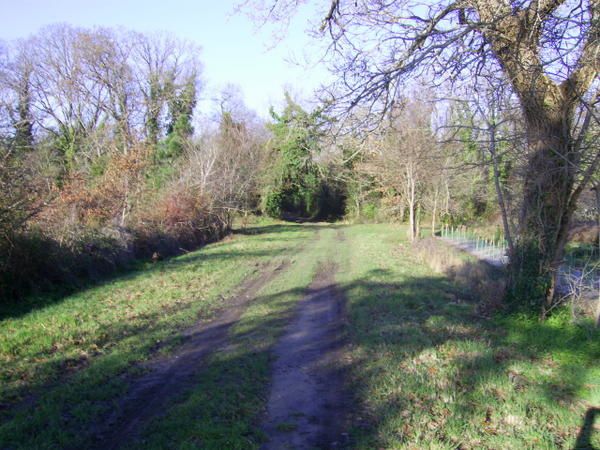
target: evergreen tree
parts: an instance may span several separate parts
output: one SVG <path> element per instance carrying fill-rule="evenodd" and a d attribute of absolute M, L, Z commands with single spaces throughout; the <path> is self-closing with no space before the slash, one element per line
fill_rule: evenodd
<path fill-rule="evenodd" d="M 165 147 L 162 153 L 161 157 L 176 157 L 182 153 L 185 142 L 193 133 L 192 119 L 194 110 L 196 103 L 196 75 L 192 74 L 187 80 L 179 92 L 174 93 L 169 104 L 170 121 L 167 127 L 167 137 L 165 143 Z"/>
<path fill-rule="evenodd" d="M 275 122 L 268 127 L 274 136 L 271 143 L 273 154 L 273 161 L 268 174 L 269 179 L 263 197 L 263 209 L 266 214 L 275 217 L 283 217 L 290 216 L 308 218 L 317 218 L 323 214 L 322 208 L 326 189 L 314 157 L 320 153 L 319 143 L 322 133 L 320 129 L 322 118 L 321 111 L 317 110 L 311 113 L 305 111 L 286 94 L 286 106 L 280 116 L 271 109 L 271 114 Z"/>

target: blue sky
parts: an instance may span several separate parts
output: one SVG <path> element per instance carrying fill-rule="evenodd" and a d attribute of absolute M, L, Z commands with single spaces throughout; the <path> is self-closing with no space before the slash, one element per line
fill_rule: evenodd
<path fill-rule="evenodd" d="M 313 89 L 326 80 L 327 72 L 322 65 L 314 63 L 320 54 L 314 42 L 306 34 L 308 11 L 302 12 L 287 29 L 286 35 L 274 48 L 273 27 L 257 29 L 256 24 L 243 15 L 234 14 L 234 7 L 238 1 L 180 0 L 161 1 L 155 0 L 0 0 L 2 15 L 0 30 L 0 39 L 9 40 L 30 35 L 46 24 L 62 22 L 85 27 L 101 26 L 118 27 L 139 31 L 168 31 L 179 37 L 190 39 L 202 47 L 201 59 L 204 66 L 204 79 L 208 83 L 203 93 L 202 109 L 207 110 L 210 98 L 226 84 L 231 83 L 240 86 L 247 105 L 262 116 L 266 116 L 270 105 L 280 105 L 284 88 L 289 88 L 294 96 L 308 99 Z M 290 60 L 302 61 L 311 60 L 308 64 L 294 65 Z"/>

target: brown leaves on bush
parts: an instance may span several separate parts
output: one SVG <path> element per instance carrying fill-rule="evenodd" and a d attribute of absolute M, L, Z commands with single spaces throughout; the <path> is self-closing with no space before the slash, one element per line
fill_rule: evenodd
<path fill-rule="evenodd" d="M 127 154 L 116 154 L 111 157 L 103 174 L 96 179 L 92 179 L 81 173 L 72 173 L 63 183 L 61 188 L 55 187 L 58 194 L 55 199 L 40 215 L 40 219 L 45 225 L 52 224 L 58 225 L 65 222 L 72 222 L 84 226 L 101 226 L 113 221 L 123 226 L 125 218 L 131 210 L 134 199 L 142 188 L 143 171 L 149 164 L 149 151 L 143 146 L 133 147 Z"/>
<path fill-rule="evenodd" d="M 135 216 L 135 222 L 134 227 L 143 226 L 155 229 L 159 229 L 165 232 L 171 233 L 187 229 L 200 229 L 205 228 L 210 221 L 211 211 L 211 206 L 209 201 L 201 196 L 192 189 L 180 184 L 175 184 L 160 196 L 140 207 Z"/>

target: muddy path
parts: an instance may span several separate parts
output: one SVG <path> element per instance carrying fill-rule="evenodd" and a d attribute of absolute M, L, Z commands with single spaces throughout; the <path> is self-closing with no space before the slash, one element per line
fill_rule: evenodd
<path fill-rule="evenodd" d="M 181 333 L 185 340 L 181 347 L 167 357 L 156 359 L 145 365 L 148 372 L 140 377 L 131 380 L 129 389 L 126 395 L 118 401 L 118 407 L 98 425 L 93 433 L 93 448 L 106 450 L 119 448 L 139 437 L 139 432 L 148 421 L 160 415 L 174 398 L 193 387 L 195 375 L 203 368 L 203 361 L 213 352 L 223 348 L 228 344 L 228 332 L 239 319 L 249 302 L 254 299 L 262 287 L 266 285 L 289 266 L 289 261 L 276 266 L 267 267 L 261 271 L 260 275 L 252 277 L 240 285 L 235 296 L 226 303 L 222 312 L 209 322 L 198 324 Z"/>
<path fill-rule="evenodd" d="M 344 387 L 344 369 L 339 365 L 345 341 L 343 331 L 345 298 L 335 283 L 336 265 L 330 262 L 320 267 L 304 298 L 298 303 L 295 315 L 274 349 L 275 360 L 272 371 L 272 381 L 265 418 L 261 427 L 269 440 L 261 448 L 265 450 L 298 449 L 329 449 L 346 447 L 348 434 L 344 433 L 346 427 L 349 399 Z M 338 239 L 344 238 L 339 234 Z"/>

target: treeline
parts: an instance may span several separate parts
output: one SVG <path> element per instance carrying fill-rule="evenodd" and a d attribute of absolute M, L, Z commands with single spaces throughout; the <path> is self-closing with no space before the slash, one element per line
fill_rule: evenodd
<path fill-rule="evenodd" d="M 346 187 L 346 217 L 351 220 L 401 221 L 409 224 L 409 235 L 413 240 L 423 234 L 422 227 L 434 232 L 444 225 L 455 226 L 467 225 L 478 229 L 489 238 L 514 240 L 519 231 L 519 218 L 523 210 L 523 187 L 528 179 L 527 162 L 530 155 L 527 151 L 526 137 L 518 107 L 512 93 L 491 86 L 476 93 L 465 91 L 463 96 L 441 101 L 434 99 L 428 93 L 413 93 L 397 100 L 401 107 L 389 112 L 378 128 L 367 135 L 347 136 L 341 142 L 338 158 Z M 572 226 L 587 224 L 597 230 L 593 225 L 597 220 L 599 211 L 596 197 L 598 178 L 592 178 L 589 189 L 583 191 L 573 217 Z M 596 124 L 591 124 L 581 141 L 593 158 L 600 131 Z M 589 244 L 597 244 L 597 231 L 581 237 Z M 440 97 L 451 98 L 449 93 Z"/>
<path fill-rule="evenodd" d="M 515 200 L 521 179 L 522 161 L 517 151 L 523 140 L 508 122 L 494 130 L 494 147 L 490 147 L 491 141 L 482 123 L 467 103 L 446 103 L 441 106 L 428 98 L 416 94 L 402 100 L 402 107 L 390 113 L 390 120 L 377 131 L 353 146 L 351 140 L 344 151 L 347 157 L 345 164 L 348 192 L 347 215 L 354 220 L 400 221 L 409 223 L 408 234 L 413 240 L 422 235 L 422 227 L 434 232 L 444 225 L 470 225 L 498 229 L 495 233 L 504 234 L 498 195 L 502 197 L 512 228 L 519 205 Z"/>
<path fill-rule="evenodd" d="M 129 264 L 135 258 L 161 257 L 186 250 L 221 237 L 230 230 L 234 211 L 253 209 L 258 205 L 258 182 L 266 138 L 265 129 L 242 109 L 228 110 L 226 101 L 216 119 L 217 125 L 194 131 L 196 101 L 202 86 L 197 47 L 166 34 L 152 35 L 106 29 L 89 30 L 60 25 L 46 28 L 31 38 L 3 45 L 0 74 L 0 298 L 15 298 L 44 285 L 69 285 L 105 275 Z"/>
<path fill-rule="evenodd" d="M 347 216 L 354 220 L 402 221 L 408 223 L 409 237 L 414 241 L 424 234 L 422 228 L 427 227 L 427 232 L 439 233 L 442 226 L 462 227 L 466 225 L 485 239 L 503 242 L 511 262 L 507 268 L 506 297 L 501 307 L 521 311 L 558 310 L 567 294 L 577 296 L 579 287 L 573 287 L 577 281 L 562 279 L 554 284 L 551 301 L 542 307 L 544 297 L 533 293 L 549 288 L 549 284 L 540 283 L 537 274 L 536 257 L 517 245 L 523 232 L 522 218 L 530 211 L 525 189 L 546 173 L 532 174 L 529 162 L 535 153 L 528 148 L 526 134 L 514 94 L 490 83 L 487 89 L 480 88 L 478 92 L 465 92 L 461 98 L 447 93 L 441 101 L 420 93 L 398 98 L 399 107 L 389 110 L 377 129 L 365 136 L 346 137 L 341 157 L 347 192 Z M 573 172 L 573 176 L 581 183 L 567 226 L 557 268 L 579 253 L 576 271 L 597 277 L 600 209 L 600 173 L 592 168 L 598 159 L 599 126 L 590 119 L 598 110 L 581 108 L 579 117 L 587 117 L 576 130 L 579 136 L 577 146 L 583 156 L 579 164 L 589 172 L 589 188 L 584 189 L 584 175 Z M 521 278 L 511 278 L 515 256 L 521 263 L 517 267 Z"/>
<path fill-rule="evenodd" d="M 108 29 L 84 29 L 58 24 L 44 29 L 33 37 L 3 45 L 0 72 L 0 252 L 0 296 L 4 299 L 17 299 L 36 289 L 77 285 L 116 272 L 138 259 L 152 260 L 189 250 L 227 235 L 236 215 L 265 214 L 277 218 L 299 220 L 329 220 L 344 216 L 345 182 L 333 176 L 337 169 L 335 158 L 324 157 L 330 121 L 319 111 L 307 112 L 287 95 L 282 112 L 272 111 L 268 124 L 246 108 L 234 87 L 208 95 L 218 98 L 218 111 L 210 117 L 197 115 L 196 103 L 203 88 L 197 46 L 166 34 L 151 35 Z"/>
<path fill-rule="evenodd" d="M 107 29 L 88 30 L 59 25 L 44 29 L 35 36 L 2 46 L 0 77 L 0 297 L 18 298 L 40 286 L 71 285 L 115 271 L 140 258 L 159 258 L 185 251 L 218 239 L 230 231 L 235 215 L 257 213 L 290 220 L 406 221 L 411 239 L 417 239 L 425 226 L 434 232 L 444 225 L 476 225 L 509 241 L 519 234 L 518 219 L 522 210 L 529 155 L 517 99 L 491 77 L 487 88 L 448 94 L 442 102 L 423 91 L 399 97 L 374 129 L 365 130 L 362 124 L 369 112 L 358 109 L 342 122 L 326 115 L 330 105 L 308 112 L 286 94 L 282 111 L 271 110 L 271 120 L 262 121 L 244 106 L 234 88 L 209 95 L 220 98 L 218 110 L 210 120 L 195 113 L 198 96 L 203 90 L 197 46 L 165 34 L 150 35 Z M 598 208 L 591 191 L 582 193 L 576 220 L 596 219 Z M 597 124 L 592 123 L 580 142 L 593 152 L 598 136 Z M 597 187 L 597 173 L 590 183 Z"/>

